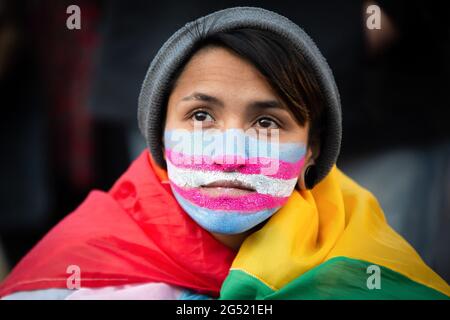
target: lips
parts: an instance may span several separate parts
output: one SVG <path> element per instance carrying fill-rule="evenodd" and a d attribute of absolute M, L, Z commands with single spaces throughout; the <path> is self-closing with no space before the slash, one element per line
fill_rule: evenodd
<path fill-rule="evenodd" d="M 233 181 L 219 180 L 199 187 L 203 194 L 208 195 L 213 197 L 224 196 L 242 196 L 257 192 L 256 191 L 255 188 L 251 187 L 251 186 L 240 181 L 234 180 Z"/>
<path fill-rule="evenodd" d="M 219 180 L 221 181 L 216 181 L 200 187 L 207 188 L 231 188 L 249 191 L 256 191 L 255 188 L 254 188 L 249 185 L 237 180 L 231 181 Z"/>
<path fill-rule="evenodd" d="M 222 191 L 229 195 L 238 195 L 256 193 L 265 194 L 277 197 L 285 197 L 290 195 L 298 179 L 296 178 L 286 180 L 269 177 L 261 174 L 244 174 L 237 172 L 227 172 L 219 171 L 199 170 L 180 168 L 172 164 L 171 161 L 167 161 L 168 172 L 170 173 L 169 178 L 172 183 L 182 188 L 195 188 L 207 193 L 212 196 L 217 195 L 217 191 Z"/>
<path fill-rule="evenodd" d="M 233 212 L 254 213 L 258 211 L 280 207 L 287 201 L 288 197 L 274 197 L 270 195 L 263 194 L 253 191 L 245 191 L 241 189 L 233 188 L 223 188 L 219 187 L 211 188 L 206 188 L 202 187 L 198 188 L 183 188 L 171 183 L 172 190 L 184 199 L 199 207 L 211 210 L 221 210 Z"/>

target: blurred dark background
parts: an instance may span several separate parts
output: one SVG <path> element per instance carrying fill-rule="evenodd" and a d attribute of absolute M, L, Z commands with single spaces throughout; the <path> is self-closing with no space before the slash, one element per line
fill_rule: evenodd
<path fill-rule="evenodd" d="M 92 188 L 107 190 L 146 145 L 138 131 L 136 116 L 138 94 L 148 65 L 165 40 L 187 22 L 213 11 L 233 6 L 259 6 L 283 14 L 301 26 L 316 42 L 333 70 L 341 95 L 344 124 L 343 147 L 338 165 L 349 175 L 376 195 L 391 225 L 414 246 L 426 262 L 444 278 L 450 280 L 450 100 L 450 16 L 447 3 L 441 2 L 415 1 L 292 1 L 118 1 L 14 1 L 0 0 L 0 136 L 2 151 L 0 159 L 0 280 L 52 226 L 77 207 Z M 67 7 L 74 4 L 81 8 L 81 30 L 71 30 L 66 27 Z M 365 25 L 369 15 L 366 11 L 368 4 L 377 4 L 381 10 L 381 29 L 369 30 Z"/>

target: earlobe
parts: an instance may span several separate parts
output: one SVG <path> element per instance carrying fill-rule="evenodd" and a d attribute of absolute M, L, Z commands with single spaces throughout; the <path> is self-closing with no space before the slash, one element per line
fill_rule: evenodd
<path fill-rule="evenodd" d="M 308 189 L 312 189 L 314 186 L 317 177 L 317 173 L 316 164 L 315 166 L 314 164 L 307 167 L 304 174 L 304 183 L 306 188 Z"/>
<path fill-rule="evenodd" d="M 315 164 L 314 159 L 312 156 L 312 151 L 309 147 L 306 155 L 305 158 L 305 163 L 298 180 L 297 187 L 298 189 L 302 190 L 311 189 L 314 185 L 315 180 L 317 175 L 317 170 Z"/>
<path fill-rule="evenodd" d="M 315 183 L 317 175 L 317 169 L 315 164 L 305 165 L 304 169 L 298 180 L 297 187 L 301 190 L 312 189 Z"/>

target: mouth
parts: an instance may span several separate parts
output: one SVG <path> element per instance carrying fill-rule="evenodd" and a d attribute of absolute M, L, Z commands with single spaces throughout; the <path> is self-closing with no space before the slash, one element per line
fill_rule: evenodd
<path fill-rule="evenodd" d="M 224 196 L 222 195 L 238 196 L 247 194 L 257 191 L 253 187 L 236 180 L 232 181 L 225 181 L 221 180 L 201 186 L 202 191 L 203 191 L 209 195 L 214 196 Z"/>

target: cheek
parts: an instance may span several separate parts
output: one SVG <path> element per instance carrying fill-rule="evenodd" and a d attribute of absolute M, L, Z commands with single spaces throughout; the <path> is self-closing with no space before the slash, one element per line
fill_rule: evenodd
<path fill-rule="evenodd" d="M 261 173 L 271 177 L 285 180 L 290 179 L 298 178 L 303 168 L 305 163 L 305 159 L 306 149 L 305 145 L 300 143 L 280 143 L 278 148 L 274 149 L 269 160 L 268 164 L 261 169 Z"/>
<path fill-rule="evenodd" d="M 167 118 L 165 124 L 164 130 L 167 131 L 172 131 L 182 129 L 189 129 L 189 124 L 187 121 L 183 121 L 183 120 L 181 116 L 179 117 L 175 117 Z"/>

